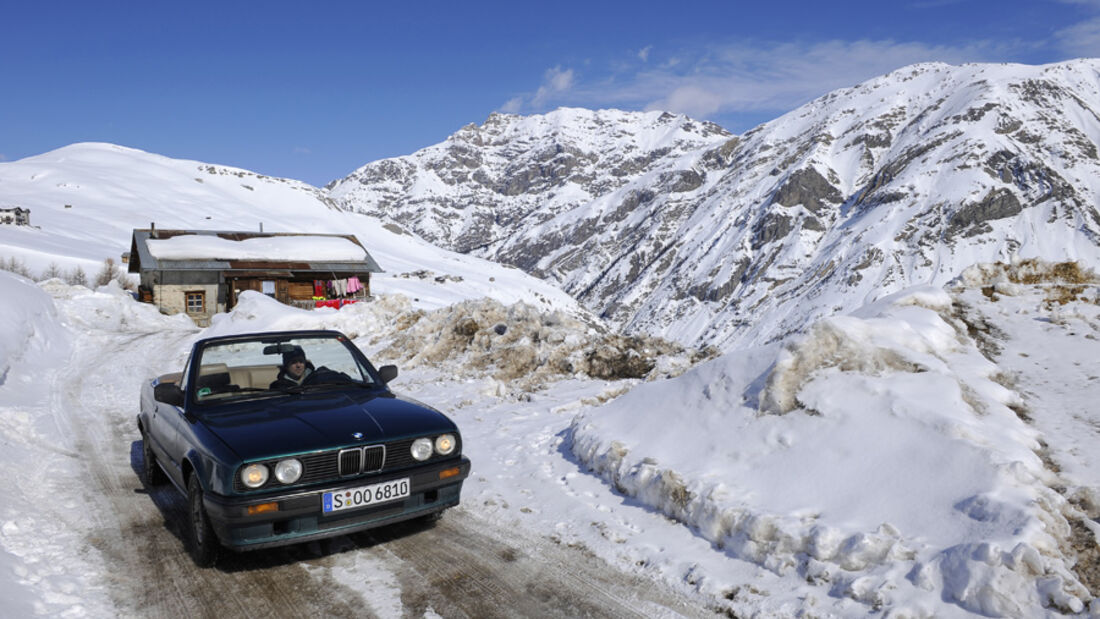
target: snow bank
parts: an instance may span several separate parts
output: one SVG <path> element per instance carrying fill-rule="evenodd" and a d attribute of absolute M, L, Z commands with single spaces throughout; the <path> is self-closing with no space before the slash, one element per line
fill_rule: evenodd
<path fill-rule="evenodd" d="M 1036 615 L 1048 610 L 1079 612 L 1092 597 L 1073 570 L 1073 556 L 1063 554 L 1072 532 L 1066 513 L 1074 510 L 1050 485 L 1057 483 L 1038 455 L 1038 433 L 1017 416 L 1020 400 L 968 336 L 968 327 L 952 314 L 953 298 L 941 289 L 925 288 L 894 295 L 851 315 L 824 320 L 783 348 L 774 345 L 723 356 L 672 380 L 642 385 L 604 407 L 578 416 L 570 427 L 573 453 L 616 488 L 689 525 L 729 555 L 755 563 L 777 574 L 795 574 L 829 592 L 904 616 L 930 616 L 963 610 L 997 616 Z"/>
<path fill-rule="evenodd" d="M 46 514 L 65 494 L 40 496 L 41 489 L 58 478 L 69 478 L 66 465 L 75 466 L 79 459 L 64 446 L 65 433 L 60 430 L 49 409 L 53 373 L 68 362 L 73 343 L 52 298 L 38 286 L 24 278 L 0 271 L 0 312 L 5 326 L 0 331 L 0 454 L 0 468 L 7 473 L 0 477 L 0 595 L 4 605 L 0 614 L 10 617 L 53 614 L 83 617 L 97 598 L 95 591 L 82 595 L 89 587 L 89 572 L 80 558 L 69 557 L 77 537 L 64 520 Z"/>
<path fill-rule="evenodd" d="M 154 331 L 166 327 L 199 332 L 198 327 L 184 314 L 164 315 L 152 304 L 135 302 L 131 293 L 121 288 L 116 280 L 93 291 L 85 286 L 68 284 L 58 279 L 52 279 L 39 283 L 39 287 L 55 299 L 65 301 L 59 305 L 61 319 L 65 325 L 78 330 L 91 330 L 126 333 Z"/>
<path fill-rule="evenodd" d="M 69 336 L 58 323 L 57 312 L 50 297 L 27 279 L 0 270 L 0 314 L 4 320 L 4 328 L 0 330 L 0 387 L 6 386 L 5 393 L 16 394 L 11 397 L 0 398 L 0 439 L 4 447 L 1 462 L 5 471 L 20 471 L 29 458 L 27 443 L 38 440 L 39 434 L 35 427 L 36 419 L 26 405 L 33 378 L 52 362 L 61 363 L 68 357 Z M 6 481 L 0 483 L 0 570 L 5 576 L 0 581 L 0 598 L 5 600 L 5 612 L 15 615 L 29 615 L 42 608 L 25 594 L 24 586 L 34 580 L 56 593 L 59 582 L 49 574 L 24 560 L 30 550 L 23 532 L 30 520 L 18 516 L 26 507 L 21 494 L 14 488 L 13 475 L 4 475 Z"/>
<path fill-rule="evenodd" d="M 68 335 L 58 323 L 58 313 L 51 298 L 30 280 L 4 271 L 0 271 L 0 314 L 4 321 L 4 327 L 0 332 L 0 385 L 2 385 L 12 365 L 17 363 L 32 364 L 40 363 L 52 356 L 65 356 L 68 343 Z"/>

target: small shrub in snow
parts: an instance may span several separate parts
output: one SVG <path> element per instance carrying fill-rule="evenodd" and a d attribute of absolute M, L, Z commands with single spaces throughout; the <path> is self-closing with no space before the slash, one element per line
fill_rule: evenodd
<path fill-rule="evenodd" d="M 0 262 L 0 268 L 17 275 L 30 279 L 32 279 L 31 273 L 24 261 L 13 256 L 8 258 L 6 261 Z"/>
<path fill-rule="evenodd" d="M 95 277 L 93 281 L 95 287 L 103 286 L 114 279 L 114 268 L 113 261 L 108 258 L 104 262 L 100 270 Z"/>
<path fill-rule="evenodd" d="M 52 279 L 63 279 L 63 274 L 59 265 L 55 262 L 51 262 L 45 271 L 43 271 L 40 281 Z"/>
<path fill-rule="evenodd" d="M 83 286 L 87 287 L 88 282 L 87 277 L 84 271 L 80 266 L 75 266 L 68 274 L 65 279 L 66 283 L 75 286 Z"/>
<path fill-rule="evenodd" d="M 126 280 L 125 275 L 121 268 L 117 267 L 112 258 L 105 259 L 101 269 L 97 275 L 95 281 L 95 286 L 97 287 L 106 285 L 112 281 L 117 281 L 121 287 L 125 288 L 129 285 Z"/>

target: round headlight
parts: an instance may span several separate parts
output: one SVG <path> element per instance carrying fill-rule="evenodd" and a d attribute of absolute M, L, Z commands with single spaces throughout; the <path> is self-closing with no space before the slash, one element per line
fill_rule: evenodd
<path fill-rule="evenodd" d="M 445 456 L 451 454 L 454 450 L 456 446 L 456 441 L 454 436 L 450 434 L 444 434 L 435 439 L 435 449 L 438 454 Z"/>
<path fill-rule="evenodd" d="M 303 465 L 298 459 L 291 458 L 279 461 L 275 467 L 275 476 L 282 484 L 291 484 L 299 480 L 303 471 Z"/>
<path fill-rule="evenodd" d="M 427 460 L 432 454 L 433 448 L 433 444 L 431 440 L 427 438 L 418 438 L 411 444 L 411 454 L 414 459 L 420 461 Z"/>
<path fill-rule="evenodd" d="M 245 486 L 252 488 L 258 488 L 264 485 L 267 481 L 269 477 L 269 472 L 267 467 L 262 464 L 250 464 L 241 470 L 241 479 Z"/>

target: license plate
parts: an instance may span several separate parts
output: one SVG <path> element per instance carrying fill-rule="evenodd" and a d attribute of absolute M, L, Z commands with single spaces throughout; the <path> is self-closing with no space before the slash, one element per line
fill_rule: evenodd
<path fill-rule="evenodd" d="M 404 498 L 410 496 L 410 478 L 404 478 L 386 482 L 334 492 L 327 492 L 323 494 L 323 513 L 329 513 L 368 506 Z"/>

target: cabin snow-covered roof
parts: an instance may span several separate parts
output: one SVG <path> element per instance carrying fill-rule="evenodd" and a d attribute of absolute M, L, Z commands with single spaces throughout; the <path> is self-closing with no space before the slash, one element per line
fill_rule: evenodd
<path fill-rule="evenodd" d="M 222 271 L 268 269 L 280 269 L 288 271 L 347 272 L 382 272 L 381 268 L 354 235 L 302 233 L 258 233 L 234 231 L 134 229 L 132 238 L 129 267 L 130 272 L 167 269 L 178 270 L 218 270 Z"/>

